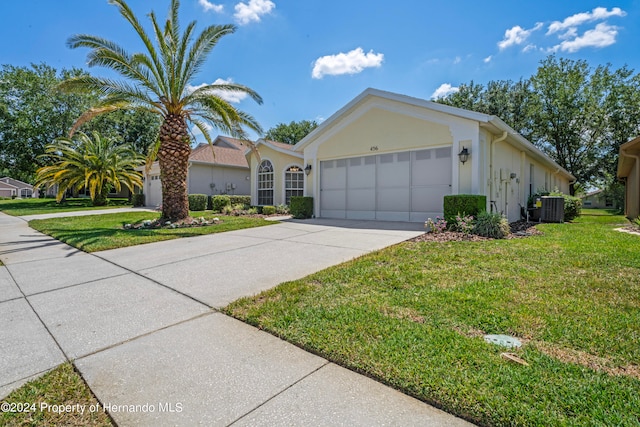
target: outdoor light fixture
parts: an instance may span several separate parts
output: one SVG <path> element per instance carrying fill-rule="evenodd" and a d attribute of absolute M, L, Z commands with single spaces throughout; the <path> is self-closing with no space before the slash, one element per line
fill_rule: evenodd
<path fill-rule="evenodd" d="M 463 146 L 462 150 L 461 151 L 458 155 L 459 159 L 463 165 L 468 159 L 469 157 L 469 150 Z"/>
<path fill-rule="evenodd" d="M 306 175 L 308 176 L 311 172 L 312 168 L 311 164 L 307 164 L 304 170 Z"/>

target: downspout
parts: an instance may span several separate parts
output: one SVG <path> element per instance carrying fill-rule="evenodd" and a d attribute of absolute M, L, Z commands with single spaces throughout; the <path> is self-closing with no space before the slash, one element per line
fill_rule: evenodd
<path fill-rule="evenodd" d="M 637 190 L 640 190 L 640 155 L 636 154 L 631 154 L 625 150 L 620 151 L 626 156 L 630 157 L 635 159 L 636 168 Z M 640 210 L 640 206 L 638 206 L 639 212 Z M 625 197 L 625 200 L 627 200 L 627 197 Z M 629 209 L 624 209 L 627 210 Z"/>
<path fill-rule="evenodd" d="M 504 131 L 502 136 L 490 142 L 490 149 L 489 180 L 490 187 L 489 192 L 489 197 L 490 209 L 493 213 L 493 206 L 495 202 L 494 197 L 494 177 L 493 170 L 494 148 L 495 143 L 504 141 L 508 137 L 508 132 Z"/>

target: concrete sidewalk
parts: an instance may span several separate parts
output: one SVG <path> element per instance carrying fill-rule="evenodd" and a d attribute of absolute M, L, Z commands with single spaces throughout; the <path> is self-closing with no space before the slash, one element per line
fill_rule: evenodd
<path fill-rule="evenodd" d="M 375 425 L 463 425 L 467 423 L 365 377 L 338 366 L 214 310 L 237 298 L 246 296 L 419 234 L 419 230 L 405 230 L 401 224 L 339 221 L 289 221 L 265 227 L 157 243 L 90 254 L 83 253 L 30 229 L 24 221 L 0 213 L 0 258 L 5 264 L 0 274 L 0 398 L 35 376 L 71 359 L 101 402 L 119 425 Z"/>

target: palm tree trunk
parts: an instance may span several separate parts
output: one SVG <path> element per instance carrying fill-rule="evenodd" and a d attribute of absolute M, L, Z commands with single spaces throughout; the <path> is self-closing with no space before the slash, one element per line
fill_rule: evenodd
<path fill-rule="evenodd" d="M 190 142 L 185 119 L 181 116 L 169 115 L 165 119 L 160 129 L 160 148 L 158 152 L 162 190 L 162 219 L 174 221 L 184 219 L 189 216 L 188 205 L 187 182 L 188 160 L 191 153 Z"/>

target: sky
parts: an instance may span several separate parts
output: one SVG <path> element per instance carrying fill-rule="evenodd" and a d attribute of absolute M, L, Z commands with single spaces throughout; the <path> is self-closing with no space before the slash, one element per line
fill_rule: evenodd
<path fill-rule="evenodd" d="M 328 0 L 181 0 L 181 25 L 196 20 L 199 31 L 213 24 L 236 24 L 236 32 L 223 38 L 212 52 L 193 85 L 229 81 L 249 86 L 262 96 L 264 103 L 259 105 L 249 98 L 227 97 L 230 102 L 255 117 L 265 131 L 280 123 L 303 120 L 322 122 L 367 88 L 371 87 L 424 99 L 432 99 L 455 91 L 463 83 L 526 78 L 534 74 L 541 60 L 551 54 L 574 60 L 585 60 L 593 67 L 609 63 L 616 69 L 625 65 L 640 73 L 640 0 L 609 1 L 538 0 L 534 1 L 492 0 L 482 1 L 398 0 L 394 1 Z M 89 34 L 107 38 L 134 52 L 143 50 L 137 35 L 108 0 L 2 0 L 0 4 L 0 63 L 26 67 L 33 63 L 45 63 L 58 69 L 82 68 L 97 76 L 113 77 L 113 73 L 103 68 L 86 66 L 87 48 L 69 49 L 65 42 L 73 34 Z M 147 15 L 151 10 L 163 22 L 171 0 L 129 0 L 128 4 L 149 31 Z"/>

